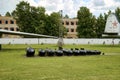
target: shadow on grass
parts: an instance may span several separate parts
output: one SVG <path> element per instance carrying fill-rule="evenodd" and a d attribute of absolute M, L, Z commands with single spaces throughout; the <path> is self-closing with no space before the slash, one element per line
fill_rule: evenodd
<path fill-rule="evenodd" d="M 92 45 L 90 46 L 99 47 L 120 47 L 120 45 Z"/>
<path fill-rule="evenodd" d="M 12 49 L 6 48 L 5 48 L 0 51 L 9 51 L 20 50 L 25 50 L 27 48 L 16 48 L 18 49 L 14 48 L 16 49 L 10 48 Z"/>

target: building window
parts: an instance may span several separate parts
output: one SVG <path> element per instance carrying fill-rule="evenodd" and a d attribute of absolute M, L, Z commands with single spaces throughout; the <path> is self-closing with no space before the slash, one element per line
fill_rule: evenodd
<path fill-rule="evenodd" d="M 70 22 L 66 21 L 66 25 L 69 25 L 69 23 Z"/>
<path fill-rule="evenodd" d="M 11 22 L 9 23 L 14 24 L 14 21 L 12 20 L 9 21 Z"/>
<path fill-rule="evenodd" d="M 6 30 L 8 30 L 8 27 L 3 28 Z"/>
<path fill-rule="evenodd" d="M 74 22 L 71 22 L 71 25 L 74 25 Z"/>
<path fill-rule="evenodd" d="M 8 21 L 5 21 L 5 24 L 8 24 Z"/>
<path fill-rule="evenodd" d="M 74 29 L 71 29 L 71 32 L 74 32 Z"/>
<path fill-rule="evenodd" d="M 11 26 L 10 31 L 14 31 L 14 28 L 12 27 Z"/>
<path fill-rule="evenodd" d="M 19 28 L 16 28 L 16 31 L 19 31 Z"/>
<path fill-rule="evenodd" d="M 0 19 L 0 24 L 2 24 L 2 21 Z"/>

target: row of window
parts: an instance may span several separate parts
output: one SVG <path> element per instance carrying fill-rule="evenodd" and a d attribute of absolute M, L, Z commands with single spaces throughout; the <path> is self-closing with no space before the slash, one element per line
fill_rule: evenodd
<path fill-rule="evenodd" d="M 19 31 L 19 28 L 9 27 L 11 28 L 6 27 L 4 28 L 3 29 L 13 31 Z M 0 28 L 1 29 L 3 28 Z"/>
<path fill-rule="evenodd" d="M 4 24 L 8 24 L 9 22 L 8 20 L 4 21 L 4 23 L 1 21 L 3 20 L 0 20 L 0 24 Z M 10 21 L 10 24 L 14 24 L 14 22 L 15 21 L 11 20 Z"/>
<path fill-rule="evenodd" d="M 75 32 L 77 31 L 73 28 L 70 29 L 70 31 L 67 27 L 67 32 Z"/>
<path fill-rule="evenodd" d="M 64 25 L 78 25 L 78 22 L 77 21 L 73 22 L 74 21 L 68 22 L 70 21 L 66 21 L 61 23 Z"/>

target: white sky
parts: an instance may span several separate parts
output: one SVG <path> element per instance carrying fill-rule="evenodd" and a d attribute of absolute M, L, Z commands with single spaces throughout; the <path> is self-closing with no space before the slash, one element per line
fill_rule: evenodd
<path fill-rule="evenodd" d="M 81 6 L 85 6 L 90 9 L 90 11 L 94 14 L 92 15 L 99 16 L 100 13 L 104 13 L 109 11 L 108 10 L 114 11 L 117 7 L 120 7 L 120 0 L 24 0 L 25 1 L 29 2 L 31 6 L 41 6 L 45 7 L 47 15 L 48 14 L 49 14 L 53 12 L 58 12 L 59 10 L 63 10 L 63 15 L 67 14 L 68 15 L 72 18 L 77 16 L 77 12 Z M 23 0 L 21 0 L 0 0 L 0 14 L 2 15 L 6 15 L 4 14 L 8 11 L 11 12 L 16 8 L 16 4 L 20 3 L 18 2 Z"/>

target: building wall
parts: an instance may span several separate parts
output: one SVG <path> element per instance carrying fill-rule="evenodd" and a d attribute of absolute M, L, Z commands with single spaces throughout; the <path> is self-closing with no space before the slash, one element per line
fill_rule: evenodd
<path fill-rule="evenodd" d="M 11 17 L 0 16 L 0 29 L 3 29 L 13 31 L 19 31 L 19 28 L 16 23 L 16 20 Z M 12 35 L 4 34 L 3 34 L 2 37 L 5 37 L 3 38 L 8 37 L 14 38 L 19 37 L 21 36 Z"/>
<path fill-rule="evenodd" d="M 77 34 L 76 29 L 77 29 L 78 19 L 63 19 L 63 22 L 62 23 L 65 28 L 67 28 L 67 36 L 66 34 L 65 38 L 77 38 Z"/>

